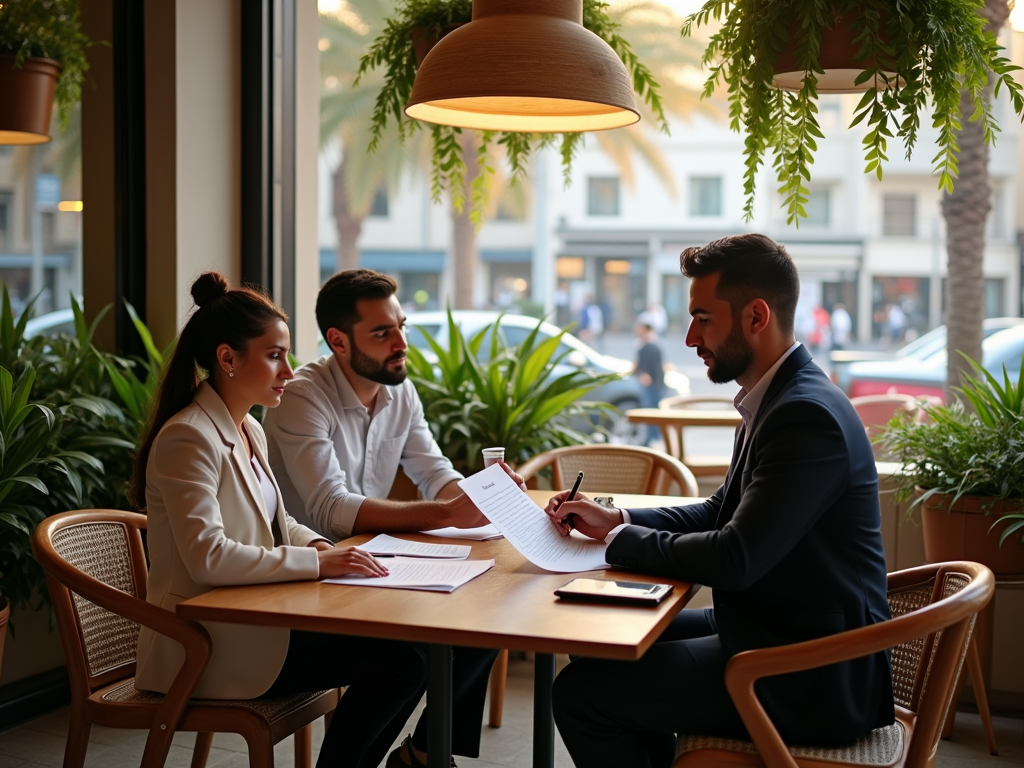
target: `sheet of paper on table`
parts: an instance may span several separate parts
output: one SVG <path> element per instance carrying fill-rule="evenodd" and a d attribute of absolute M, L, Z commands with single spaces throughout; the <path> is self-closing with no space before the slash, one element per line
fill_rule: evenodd
<path fill-rule="evenodd" d="M 390 573 L 383 577 L 370 577 L 355 575 L 324 579 L 324 583 L 386 588 L 409 589 L 449 593 L 485 572 L 494 566 L 494 559 L 483 560 L 440 561 L 418 558 L 395 557 L 384 562 Z"/>
<path fill-rule="evenodd" d="M 473 548 L 468 545 L 442 544 L 433 544 L 404 540 L 384 534 L 380 534 L 369 541 L 357 547 L 374 555 L 392 555 L 406 557 L 452 560 L 464 560 L 468 558 Z"/>
<path fill-rule="evenodd" d="M 577 572 L 606 568 L 605 544 L 579 535 L 562 536 L 543 510 L 522 491 L 500 465 L 493 465 L 458 483 L 481 511 L 530 562 L 544 569 L 557 572 Z"/>
<path fill-rule="evenodd" d="M 503 534 L 492 524 L 470 528 L 464 528 L 448 527 L 430 530 L 421 532 L 427 534 L 444 538 L 458 538 L 477 541 L 486 541 L 504 538 Z"/>

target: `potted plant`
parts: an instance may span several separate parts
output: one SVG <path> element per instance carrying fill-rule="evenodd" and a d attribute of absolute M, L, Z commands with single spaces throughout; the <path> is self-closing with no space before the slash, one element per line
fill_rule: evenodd
<path fill-rule="evenodd" d="M 441 37 L 472 19 L 472 0 L 401 0 L 384 29 L 361 60 L 356 82 L 364 75 L 380 67 L 385 69 L 384 83 L 377 96 L 371 123 L 370 152 L 375 151 L 390 121 L 395 119 L 401 140 L 424 127 L 431 132 L 431 189 L 435 202 L 446 188 L 457 210 L 463 209 L 466 168 L 459 128 L 436 125 L 425 126 L 418 121 L 407 118 L 403 111 L 412 91 L 419 61 Z M 583 26 L 607 43 L 625 64 L 637 94 L 645 105 L 646 116 L 667 133 L 668 125 L 663 109 L 659 87 L 650 70 L 637 57 L 608 12 L 608 4 L 599 0 L 583 0 Z M 573 157 L 582 140 L 582 134 L 536 134 L 482 131 L 478 157 L 485 166 L 490 162 L 488 148 L 494 144 L 501 145 L 507 157 L 513 184 L 524 177 L 531 154 L 538 149 L 559 142 L 564 178 L 569 179 Z M 487 182 L 495 169 L 486 166 L 473 180 L 471 212 L 475 221 L 480 222 L 487 202 Z"/>
<path fill-rule="evenodd" d="M 506 460 L 514 465 L 544 451 L 557 447 L 589 442 L 589 436 L 575 427 L 580 421 L 607 412 L 612 406 L 581 401 L 593 389 L 618 378 L 619 374 L 596 375 L 581 369 L 558 375 L 553 369 L 569 354 L 568 347 L 559 352 L 562 334 L 538 341 L 539 324 L 519 346 L 506 346 L 497 322 L 487 325 L 468 340 L 448 313 L 450 348 L 446 350 L 424 329 L 420 329 L 432 349 L 429 356 L 411 345 L 406 352 L 409 373 L 423 404 L 425 416 L 440 447 L 460 471 L 469 474 L 483 468 L 481 448 L 504 445 Z"/>
<path fill-rule="evenodd" d="M 985 563 L 997 574 L 1024 574 L 1024 542 L 1014 541 L 1012 534 L 1020 528 L 1024 514 L 1024 361 L 1021 366 L 1021 377 L 1014 382 L 1004 370 L 1002 383 L 972 360 L 968 360 L 977 375 L 967 377 L 964 386 L 956 391 L 964 398 L 948 405 L 924 406 L 929 420 L 919 424 L 911 415 L 899 412 L 876 440 L 904 466 L 896 477 L 898 501 L 914 500 L 909 509 L 920 507 L 926 558 L 932 562 L 963 559 Z"/>
<path fill-rule="evenodd" d="M 10 0 L 0 4 L 0 94 L 0 143 L 41 143 L 49 140 L 50 121 L 52 106 L 56 103 L 62 129 L 66 127 L 71 110 L 80 99 L 81 87 L 87 67 L 85 48 L 90 43 L 79 27 L 79 4 L 77 0 Z"/>
<path fill-rule="evenodd" d="M 938 134 L 934 168 L 941 188 L 950 191 L 957 176 L 957 133 L 963 120 L 983 120 L 985 141 L 992 144 L 997 128 L 986 91 L 990 71 L 994 74 L 996 95 L 1005 86 L 1017 116 L 1024 114 L 1024 97 L 1011 72 L 1018 69 L 1003 56 L 993 33 L 985 32 L 981 0 L 905 0 L 895 3 L 885 0 L 711 0 L 685 21 L 682 32 L 685 37 L 713 20 L 721 25 L 712 32 L 703 60 L 710 70 L 703 95 L 710 96 L 720 85 L 727 89 L 732 130 L 745 133 L 745 217 L 752 217 L 756 175 L 767 154 L 771 155 L 790 224 L 805 216 L 810 168 L 822 132 L 816 117 L 818 91 L 864 91 L 850 126 L 864 123 L 868 130 L 864 140 L 866 170 L 881 178 L 889 141 L 898 137 L 909 156 L 918 138 L 922 113 L 929 117 Z M 849 86 L 836 88 L 828 80 L 846 71 Z M 961 89 L 967 92 L 973 114 L 961 114 Z M 837 61 L 833 55 L 845 48 L 849 61 Z"/>

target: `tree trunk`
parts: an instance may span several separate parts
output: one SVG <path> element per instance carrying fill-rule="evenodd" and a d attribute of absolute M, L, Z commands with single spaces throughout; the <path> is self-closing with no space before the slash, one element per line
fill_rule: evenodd
<path fill-rule="evenodd" d="M 975 108 L 965 92 L 961 93 L 962 128 L 957 137 L 960 146 L 959 173 L 952 193 L 943 194 L 941 206 L 946 226 L 948 269 L 946 297 L 948 339 L 947 388 L 962 385 L 961 372 L 970 371 L 969 365 L 960 352 L 980 362 L 982 358 L 982 323 L 984 316 L 984 287 L 983 258 L 985 247 L 985 226 L 991 207 L 991 189 L 988 170 L 989 147 L 985 144 L 982 121 L 968 122 Z M 987 0 L 982 13 L 988 21 L 985 29 L 997 33 L 1009 15 L 1008 3 L 1004 0 Z"/>
<path fill-rule="evenodd" d="M 358 244 L 364 216 L 354 215 L 350 209 L 346 183 L 348 167 L 347 153 L 333 174 L 333 210 L 337 231 L 336 271 L 355 269 L 359 267 L 360 255 Z"/>
<path fill-rule="evenodd" d="M 479 141 L 475 131 L 463 131 L 460 138 L 466 168 L 464 180 L 464 203 L 461 213 L 452 208 L 452 250 L 454 277 L 454 294 L 452 304 L 455 309 L 474 309 L 473 294 L 476 270 L 479 257 L 476 226 L 470 219 L 471 199 L 470 201 L 472 183 L 480 171 L 476 153 Z"/>

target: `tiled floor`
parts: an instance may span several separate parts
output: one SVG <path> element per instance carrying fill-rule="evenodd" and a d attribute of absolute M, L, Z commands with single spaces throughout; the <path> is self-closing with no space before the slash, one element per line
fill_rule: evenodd
<path fill-rule="evenodd" d="M 482 759 L 459 758 L 459 766 L 485 768 L 527 768 L 531 763 L 532 701 L 532 663 L 513 659 L 510 664 L 503 728 L 483 727 Z M 996 736 L 1001 752 L 996 758 L 987 753 L 979 716 L 960 712 L 958 716 L 952 741 L 940 743 L 937 768 L 1006 768 L 1024 765 L 1024 720 L 996 717 L 995 722 Z M 69 712 L 65 709 L 0 734 L 0 768 L 47 768 L 61 766 Z M 139 765 L 145 740 L 145 732 L 93 727 L 87 763 L 87 768 L 126 768 Z M 208 764 L 212 768 L 243 768 L 247 765 L 246 744 L 238 737 L 227 733 L 216 736 Z M 178 734 L 167 763 L 168 768 L 186 768 L 190 764 L 193 735 Z M 276 765 L 282 768 L 294 765 L 292 739 L 286 739 L 276 748 Z M 556 744 L 556 767 L 570 768 L 571 762 L 559 738 Z M 314 734 L 314 750 L 322 736 L 322 721 L 317 721 Z"/>

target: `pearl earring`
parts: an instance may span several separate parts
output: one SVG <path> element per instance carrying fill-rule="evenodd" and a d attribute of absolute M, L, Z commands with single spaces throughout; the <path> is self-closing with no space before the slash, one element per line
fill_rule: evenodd
<path fill-rule="evenodd" d="M 235 376 L 235 372 L 234 371 L 233 366 L 231 366 L 229 372 L 229 377 L 233 378 Z"/>

